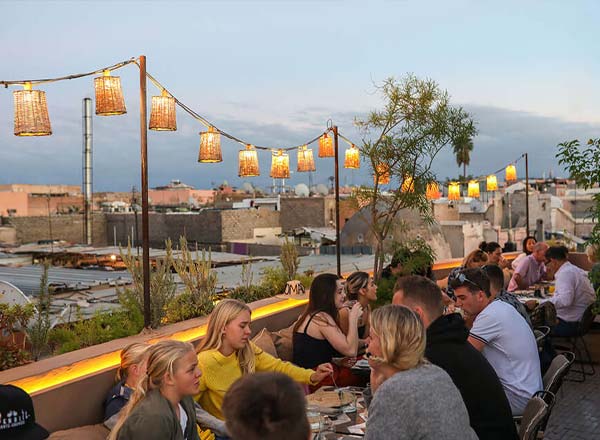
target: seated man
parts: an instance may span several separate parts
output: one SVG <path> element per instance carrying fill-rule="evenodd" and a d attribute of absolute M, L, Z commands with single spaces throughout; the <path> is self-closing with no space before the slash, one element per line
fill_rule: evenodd
<path fill-rule="evenodd" d="M 568 250 L 563 246 L 553 246 L 548 249 L 546 253 L 547 262 L 547 268 L 555 274 L 555 288 L 554 295 L 548 300 L 555 305 L 558 323 L 552 330 L 552 335 L 562 337 L 572 336 L 577 333 L 578 325 L 586 308 L 595 301 L 595 293 L 587 274 L 584 270 L 572 264 L 567 260 L 568 254 Z"/>
<path fill-rule="evenodd" d="M 311 432 L 306 413 L 306 401 L 301 387 L 289 377 L 279 373 L 257 373 L 244 376 L 232 385 L 225 395 L 223 402 L 223 411 L 226 421 L 227 428 L 232 440 L 307 440 L 311 438 Z"/>
<path fill-rule="evenodd" d="M 496 299 L 504 302 L 510 305 L 525 319 L 529 326 L 533 329 L 533 326 L 525 305 L 519 301 L 517 297 L 503 288 L 504 278 L 502 269 L 495 265 L 487 265 L 482 268 L 488 277 L 490 282 L 490 286 L 491 300 Z"/>
<path fill-rule="evenodd" d="M 546 273 L 546 268 L 544 264 L 545 260 L 545 254 L 548 249 L 548 244 L 541 242 L 535 244 L 533 247 L 533 252 L 526 257 L 524 257 L 515 270 L 512 276 L 507 289 L 510 293 L 516 290 L 523 290 L 527 289 L 532 285 L 542 280 Z"/>
<path fill-rule="evenodd" d="M 517 433 L 512 418 L 511 408 L 495 371 L 482 354 L 473 347 L 467 340 L 469 333 L 460 314 L 456 313 L 442 315 L 444 308 L 441 291 L 437 284 L 421 276 L 401 277 L 396 283 L 393 304 L 402 305 L 411 309 L 420 317 L 426 328 L 426 344 L 425 355 L 428 360 L 446 371 L 460 392 L 468 412 L 471 426 L 480 439 L 495 440 L 516 439 Z"/>
<path fill-rule="evenodd" d="M 530 398 L 535 392 L 543 389 L 537 344 L 533 333 L 525 321 L 513 307 L 501 301 L 492 301 L 488 278 L 482 269 L 466 269 L 452 282 L 457 299 L 457 307 L 462 308 L 466 318 L 472 318 L 474 322 L 468 339 L 471 344 L 482 353 L 495 370 L 503 386 L 511 407 L 513 415 L 521 415 Z"/>

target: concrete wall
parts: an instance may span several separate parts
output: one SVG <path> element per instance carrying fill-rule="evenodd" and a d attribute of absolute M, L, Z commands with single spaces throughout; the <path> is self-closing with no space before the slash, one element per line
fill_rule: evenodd
<path fill-rule="evenodd" d="M 16 230 L 12 227 L 7 227 L 0 227 L 0 244 L 17 244 L 17 237 Z"/>
<path fill-rule="evenodd" d="M 25 243 L 34 242 L 41 240 L 50 239 L 50 222 L 52 230 L 52 239 L 60 239 L 75 243 L 79 243 L 83 242 L 83 214 L 70 214 L 68 215 L 55 215 L 49 216 L 23 217 L 3 217 L 2 222 L 15 228 L 18 243 Z M 106 220 L 104 214 L 93 214 L 93 245 L 98 246 L 104 246 L 107 244 L 106 235 Z"/>
<path fill-rule="evenodd" d="M 237 210 L 205 210 L 196 214 L 170 213 L 149 213 L 150 246 L 162 248 L 166 239 L 170 238 L 173 242 L 177 242 L 180 236 L 185 235 L 189 242 L 196 242 L 204 244 L 217 244 L 223 242 L 254 238 L 254 228 L 267 228 L 279 226 L 279 212 L 266 209 L 241 209 Z M 107 213 L 106 232 L 108 243 L 114 245 L 115 235 L 117 244 L 126 245 L 129 237 L 135 236 L 135 217 L 133 213 Z M 138 236 L 141 241 L 141 215 L 138 214 Z"/>
<path fill-rule="evenodd" d="M 298 227 L 321 227 L 328 226 L 325 219 L 326 213 L 325 198 L 321 197 L 305 197 L 301 198 L 281 198 L 280 202 L 281 210 L 281 223 L 282 231 L 286 232 Z"/>

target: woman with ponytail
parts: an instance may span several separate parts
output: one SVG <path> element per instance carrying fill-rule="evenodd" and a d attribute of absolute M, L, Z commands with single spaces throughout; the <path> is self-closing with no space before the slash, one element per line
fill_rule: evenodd
<path fill-rule="evenodd" d="M 110 434 L 107 440 L 199 440 L 192 396 L 197 392 L 201 375 L 194 348 L 191 343 L 168 340 L 159 342 L 148 349 L 147 371 L 137 384 L 135 390 L 128 403 L 120 413 L 119 419 Z"/>
<path fill-rule="evenodd" d="M 209 318 L 207 332 L 198 349 L 198 361 L 203 373 L 200 383 L 199 394 L 195 397 L 201 407 L 220 420 L 224 420 L 222 405 L 225 394 L 234 382 L 243 376 L 257 372 L 279 372 L 287 375 L 298 382 L 306 384 L 317 384 L 324 378 L 330 375 L 333 370 L 330 364 L 319 365 L 315 370 L 301 368 L 276 358 L 266 353 L 250 341 L 250 334 L 251 310 L 245 303 L 233 299 L 224 299 L 218 303 Z"/>
<path fill-rule="evenodd" d="M 150 345 L 143 343 L 132 343 L 123 349 L 120 354 L 121 362 L 116 374 L 116 384 L 109 392 L 104 404 L 105 413 L 104 424 L 108 429 L 112 429 L 115 425 L 119 416 L 119 412 L 128 402 L 140 378 L 144 376 L 146 372 L 147 350 Z"/>

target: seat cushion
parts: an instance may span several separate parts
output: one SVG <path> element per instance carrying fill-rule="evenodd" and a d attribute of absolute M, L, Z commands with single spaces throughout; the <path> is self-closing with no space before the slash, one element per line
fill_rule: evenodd
<path fill-rule="evenodd" d="M 265 352 L 271 355 L 271 356 L 278 357 L 277 351 L 270 333 L 266 328 L 263 328 L 252 340 L 257 346 Z"/>

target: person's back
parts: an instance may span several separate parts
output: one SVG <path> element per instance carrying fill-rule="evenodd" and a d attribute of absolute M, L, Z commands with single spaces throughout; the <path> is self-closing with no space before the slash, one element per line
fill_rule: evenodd
<path fill-rule="evenodd" d="M 538 351 L 534 335 L 526 322 L 511 305 L 500 301 L 493 301 L 486 306 L 484 310 L 477 315 L 470 333 L 471 337 L 485 344 L 482 352 L 495 371 L 503 386 L 511 406 L 513 414 L 518 415 L 522 413 L 528 401 L 536 391 L 543 389 Z"/>
<path fill-rule="evenodd" d="M 449 375 L 461 394 L 468 412 L 471 426 L 481 440 L 508 440 L 517 438 L 517 433 L 512 417 L 511 408 L 500 382 L 493 368 L 481 353 L 470 344 L 467 340 L 469 333 L 460 314 L 449 314 L 440 317 L 431 323 L 427 329 L 427 343 L 425 353 L 426 358 L 432 363 L 443 369 Z"/>
<path fill-rule="evenodd" d="M 369 416 L 366 426 L 365 440 L 407 440 L 411 439 L 430 440 L 476 440 L 477 436 L 470 426 L 468 414 L 461 396 L 448 374 L 435 365 L 427 363 L 412 369 L 398 372 L 384 382 L 376 391 L 369 409 Z"/>

